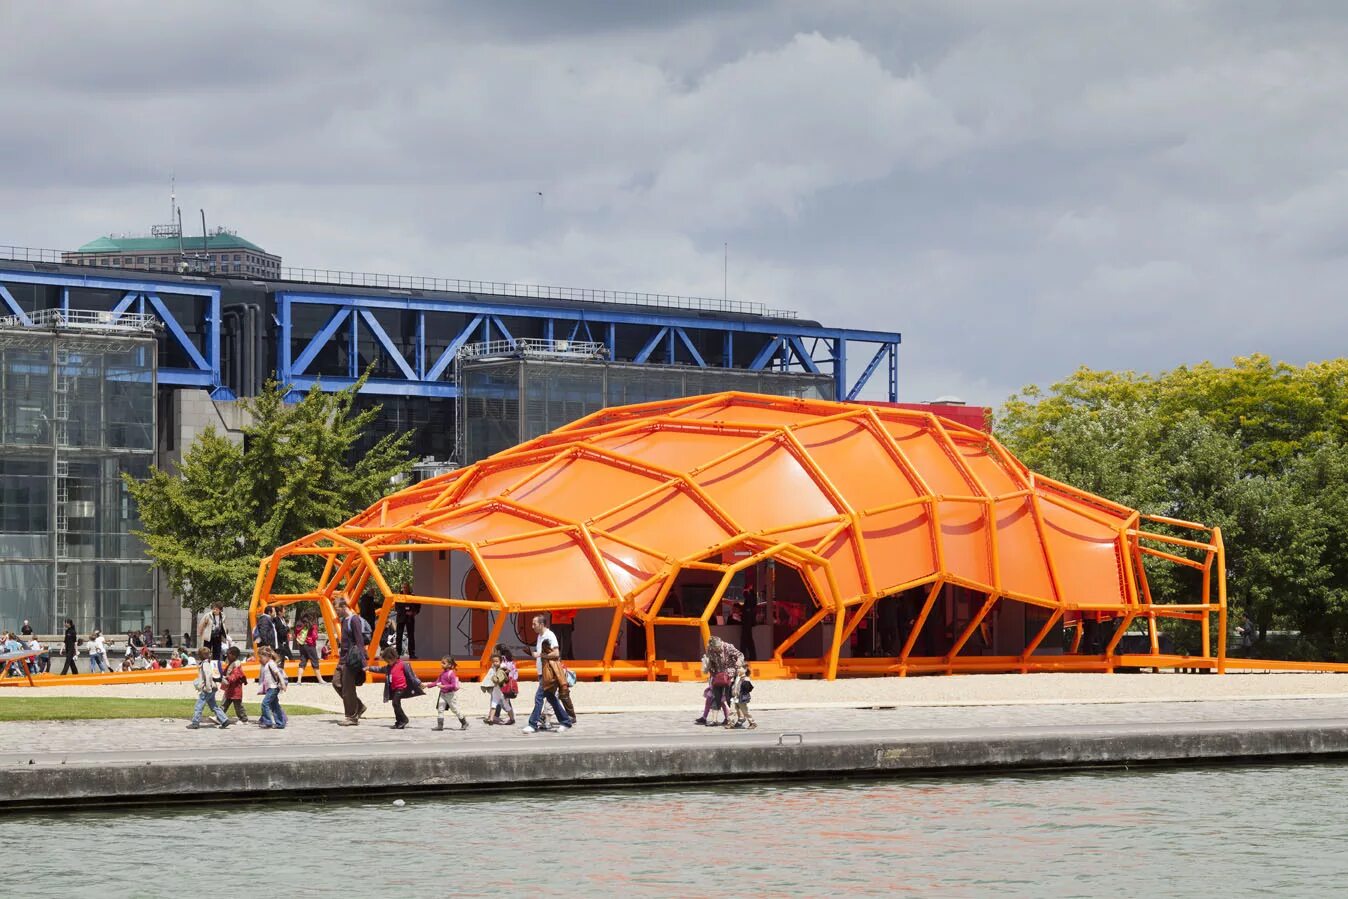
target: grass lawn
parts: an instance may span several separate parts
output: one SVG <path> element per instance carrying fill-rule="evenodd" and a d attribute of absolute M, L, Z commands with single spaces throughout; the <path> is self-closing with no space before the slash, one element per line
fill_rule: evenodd
<path fill-rule="evenodd" d="M 7 689 L 0 693 L 0 721 L 76 720 L 147 718 L 191 718 L 196 698 L 180 699 L 142 699 L 99 697 L 27 697 L 14 695 L 15 689 Z M 286 704 L 283 699 L 282 705 L 287 715 L 308 715 L 325 714 L 324 710 L 307 706 Z M 260 703 L 244 702 L 250 718 L 260 716 Z M 209 715 L 209 708 L 202 714 Z"/>

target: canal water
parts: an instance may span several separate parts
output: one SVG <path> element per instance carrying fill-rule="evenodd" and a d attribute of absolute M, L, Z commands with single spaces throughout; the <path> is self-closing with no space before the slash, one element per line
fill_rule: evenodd
<path fill-rule="evenodd" d="M 400 808 L 391 798 L 320 802 L 285 800 L 208 807 L 98 811 L 0 817 L 0 865 L 14 895 L 72 896 L 295 895 L 298 890 L 401 897 L 460 895 L 813 895 L 854 893 L 959 896 L 1341 896 L 1348 892 L 1348 763 L 1291 766 L 1092 772 L 940 780 L 829 782 L 522 793 L 464 798 L 409 796 Z"/>

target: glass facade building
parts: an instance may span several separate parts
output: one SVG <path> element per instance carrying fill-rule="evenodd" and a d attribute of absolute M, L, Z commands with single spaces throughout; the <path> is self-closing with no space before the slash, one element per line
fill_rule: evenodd
<path fill-rule="evenodd" d="M 18 623 L 27 618 L 39 633 L 60 633 L 65 618 L 72 618 L 83 634 L 95 628 L 115 634 L 151 622 L 155 582 L 140 540 L 131 533 L 139 524 L 135 506 L 121 475 L 145 478 L 155 458 L 156 343 L 154 330 L 136 325 L 70 327 L 70 321 L 53 319 L 52 327 L 0 327 L 0 621 Z"/>

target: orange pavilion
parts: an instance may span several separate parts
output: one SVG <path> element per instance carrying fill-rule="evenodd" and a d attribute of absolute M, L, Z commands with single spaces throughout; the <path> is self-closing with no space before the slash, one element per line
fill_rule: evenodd
<path fill-rule="evenodd" d="M 988 434 L 929 413 L 868 405 L 729 393 L 607 409 L 497 455 L 393 494 L 348 521 L 281 547 L 262 562 L 249 613 L 255 617 L 266 605 L 317 602 L 333 634 L 335 595 L 373 599 L 375 645 L 390 627 L 396 603 L 419 604 L 417 657 L 430 660 L 451 651 L 470 677 L 498 643 L 516 645 L 530 639 L 525 619 L 540 611 L 574 618 L 573 668 L 581 677 L 696 678 L 701 649 L 713 632 L 752 653 L 759 677 L 1057 670 L 1098 671 L 1145 666 L 1224 670 L 1226 622 L 1224 549 L 1218 528 L 1152 517 L 1031 472 Z M 292 595 L 272 592 L 277 566 L 303 555 L 320 557 L 312 590 Z M 1143 562 L 1189 570 L 1193 596 L 1154 596 Z M 1157 625 L 1165 619 L 1197 621 L 1201 651 L 1182 657 Z M 389 584 L 377 566 L 382 556 L 407 553 L 413 561 L 413 584 Z"/>

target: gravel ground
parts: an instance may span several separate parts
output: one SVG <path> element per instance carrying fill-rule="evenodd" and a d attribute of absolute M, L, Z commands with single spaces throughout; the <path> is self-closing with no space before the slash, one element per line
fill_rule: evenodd
<path fill-rule="evenodd" d="M 759 681 L 754 696 L 755 709 L 813 709 L 887 707 L 1041 705 L 1236 700 L 1281 700 L 1319 697 L 1348 699 L 1348 675 L 1279 672 L 1214 675 L 1188 674 L 1016 674 L 844 679 L 832 682 L 816 680 Z M 572 693 L 578 711 L 593 713 L 636 711 L 701 710 L 701 684 L 648 682 L 580 683 Z M 70 695 L 139 698 L 192 697 L 192 690 L 184 683 L 113 686 L 11 687 L 0 689 L 0 705 L 6 696 Z M 330 687 L 313 684 L 292 684 L 283 701 L 340 712 L 340 700 Z M 382 702 L 382 684 L 369 683 L 359 691 L 375 717 L 391 717 L 391 709 Z M 459 693 L 465 714 L 485 714 L 485 695 L 472 683 Z M 409 713 L 415 717 L 433 715 L 428 700 L 409 701 Z M 531 705 L 534 686 L 521 683 L 521 700 Z M 255 687 L 250 686 L 245 698 L 255 701 Z"/>

